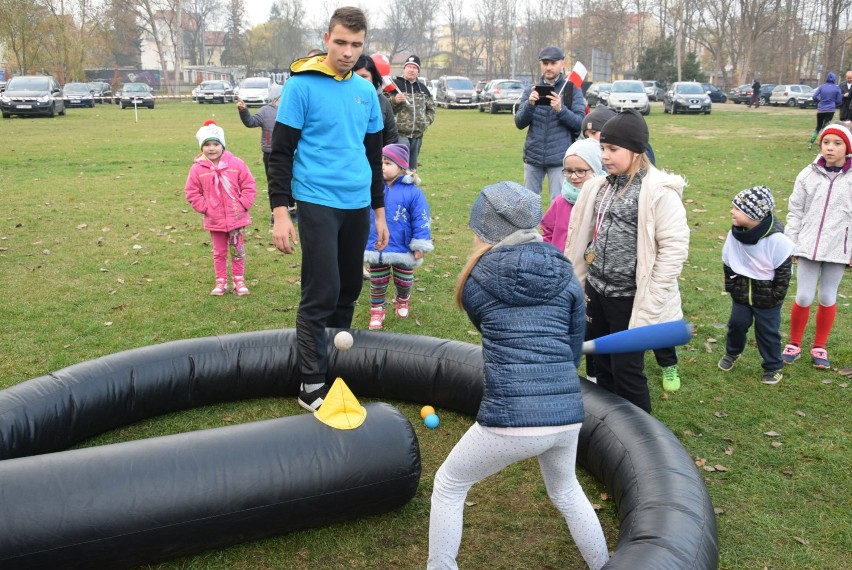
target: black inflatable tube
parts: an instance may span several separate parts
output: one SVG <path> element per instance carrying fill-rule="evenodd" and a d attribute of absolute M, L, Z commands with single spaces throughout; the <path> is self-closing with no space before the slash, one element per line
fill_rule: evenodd
<path fill-rule="evenodd" d="M 228 400 L 269 396 L 295 396 L 299 382 L 295 367 L 295 335 L 293 330 L 276 330 L 181 341 L 119 353 L 61 370 L 0 392 L 0 460 L 53 452 L 107 430 L 168 412 Z M 718 542 L 713 508 L 702 479 L 688 454 L 670 431 L 652 416 L 590 383 L 582 383 L 587 417 L 580 435 L 579 463 L 602 481 L 614 497 L 621 521 L 618 545 L 606 569 L 714 569 L 718 567 Z M 482 391 L 481 347 L 459 342 L 390 333 L 354 331 L 355 347 L 347 352 L 332 351 L 330 376 L 341 375 L 359 397 L 389 398 L 430 404 L 472 415 L 477 411 Z M 168 534 L 161 545 L 149 545 L 162 557 L 175 556 L 225 544 L 192 544 L 198 537 L 198 529 L 191 524 L 178 535 Z M 0 537 L 0 563 L 16 539 L 3 536 L 20 531 L 4 512 Z M 33 478 L 39 476 L 35 458 L 19 459 Z M 176 541 L 183 545 L 183 551 L 173 553 Z M 12 501 L 26 502 L 27 497 L 8 497 Z M 72 534 L 80 529 L 66 528 L 62 534 Z M 259 538 L 249 533 L 242 540 Z"/>

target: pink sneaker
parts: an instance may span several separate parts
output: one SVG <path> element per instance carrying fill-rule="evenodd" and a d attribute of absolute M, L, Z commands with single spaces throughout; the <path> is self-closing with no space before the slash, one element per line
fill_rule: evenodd
<path fill-rule="evenodd" d="M 405 299 L 398 297 L 396 299 L 396 313 L 398 317 L 403 318 L 407 318 L 409 315 L 409 305 L 410 297 Z"/>
<path fill-rule="evenodd" d="M 220 296 L 224 295 L 227 291 L 227 278 L 216 278 L 215 286 L 211 292 L 211 295 L 216 296 Z"/>
<path fill-rule="evenodd" d="M 378 330 L 382 329 L 384 319 L 385 319 L 386 312 L 385 308 L 381 307 L 372 307 L 370 310 L 370 315 L 369 330 Z"/>
<path fill-rule="evenodd" d="M 828 359 L 827 352 L 824 348 L 819 347 L 815 347 L 811 349 L 811 354 L 814 367 L 820 369 L 830 369 L 830 363 Z"/>
<path fill-rule="evenodd" d="M 235 295 L 241 296 L 250 294 L 250 292 L 246 285 L 243 277 L 239 276 L 235 276 L 233 283 L 233 291 Z"/>
<path fill-rule="evenodd" d="M 784 364 L 791 364 L 797 360 L 801 357 L 801 348 L 793 344 L 787 344 L 784 349 L 781 356 Z"/>

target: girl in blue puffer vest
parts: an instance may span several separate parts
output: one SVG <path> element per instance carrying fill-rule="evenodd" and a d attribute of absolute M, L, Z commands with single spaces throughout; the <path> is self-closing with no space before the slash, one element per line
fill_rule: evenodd
<path fill-rule="evenodd" d="M 436 474 L 431 504 L 428 569 L 455 569 L 462 534 L 464 502 L 471 486 L 517 461 L 537 456 L 549 497 L 567 522 L 581 555 L 592 570 L 601 568 L 609 559 L 606 541 L 600 523 L 575 474 L 577 443 L 584 412 L 577 368 L 580 361 L 585 327 L 584 295 L 569 261 L 554 246 L 543 242 L 536 229 L 542 219 L 541 197 L 514 182 L 501 182 L 484 188 L 473 205 L 469 223 L 479 247 L 463 270 L 457 285 L 457 301 L 481 333 L 485 368 L 484 393 L 476 421 L 456 445 Z"/>

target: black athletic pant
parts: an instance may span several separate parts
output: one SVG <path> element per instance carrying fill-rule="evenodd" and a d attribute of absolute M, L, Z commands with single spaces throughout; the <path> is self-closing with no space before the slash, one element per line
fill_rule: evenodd
<path fill-rule="evenodd" d="M 598 385 L 622 397 L 649 413 L 651 412 L 651 402 L 647 379 L 644 373 L 644 351 L 611 355 L 601 354 L 594 355 L 594 369 Z M 586 310 L 587 319 L 586 338 L 592 339 L 628 329 L 634 301 L 634 297 L 605 297 L 599 293 L 587 282 L 585 288 L 587 301 Z"/>
<path fill-rule="evenodd" d="M 355 210 L 343 210 L 306 202 L 298 202 L 299 218 L 298 228 L 302 255 L 301 278 L 301 298 L 296 321 L 299 366 L 302 384 L 325 383 L 328 364 L 326 328 L 351 328 L 355 304 L 361 292 L 363 281 L 363 259 L 370 228 L 369 206 Z"/>

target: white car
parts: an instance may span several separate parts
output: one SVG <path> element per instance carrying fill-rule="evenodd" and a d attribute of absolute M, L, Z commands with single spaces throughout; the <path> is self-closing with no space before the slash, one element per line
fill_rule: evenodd
<path fill-rule="evenodd" d="M 266 77 L 249 77 L 242 81 L 237 92 L 237 97 L 244 102 L 246 106 L 262 106 L 269 103 L 269 90 L 273 83 L 271 79 Z"/>
<path fill-rule="evenodd" d="M 637 80 L 617 80 L 613 82 L 607 102 L 608 106 L 617 111 L 621 111 L 625 109 L 634 109 L 638 111 L 643 115 L 648 115 L 650 112 L 650 103 L 642 82 Z"/>

